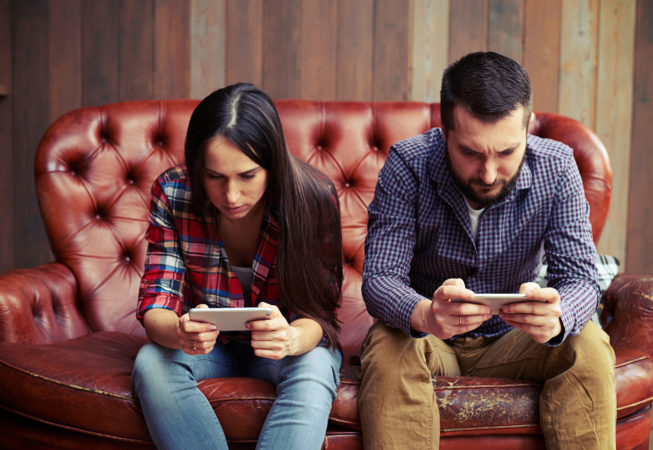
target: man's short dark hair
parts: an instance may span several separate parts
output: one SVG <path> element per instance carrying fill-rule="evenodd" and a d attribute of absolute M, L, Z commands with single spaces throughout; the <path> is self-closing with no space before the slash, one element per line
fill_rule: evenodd
<path fill-rule="evenodd" d="M 476 117 L 484 122 L 493 123 L 508 116 L 520 106 L 524 106 L 526 125 L 532 109 L 532 98 L 530 82 L 528 75 L 522 66 L 512 59 L 494 52 L 476 52 L 468 54 L 452 64 L 445 70 L 442 81 L 440 96 L 441 121 L 445 132 L 454 128 L 453 111 L 456 105 L 463 107 Z"/>

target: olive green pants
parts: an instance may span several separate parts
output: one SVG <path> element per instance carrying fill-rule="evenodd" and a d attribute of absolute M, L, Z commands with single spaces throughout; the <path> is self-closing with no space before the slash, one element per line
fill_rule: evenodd
<path fill-rule="evenodd" d="M 365 450 L 396 449 L 437 449 L 439 445 L 439 413 L 432 384 L 432 376 L 471 376 L 521 379 L 544 383 L 540 398 L 540 421 L 547 449 L 615 449 L 616 397 L 614 379 L 615 355 L 609 344 L 609 337 L 596 324 L 589 322 L 578 336 L 569 336 L 561 346 L 551 347 L 536 343 L 528 334 L 516 329 L 496 338 L 460 338 L 450 344 L 430 335 L 424 338 L 413 338 L 378 321 L 370 330 L 362 348 L 362 380 L 358 404 Z"/>

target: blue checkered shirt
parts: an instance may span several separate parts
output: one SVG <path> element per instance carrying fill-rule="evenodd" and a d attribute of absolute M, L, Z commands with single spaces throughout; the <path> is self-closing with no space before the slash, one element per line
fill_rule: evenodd
<path fill-rule="evenodd" d="M 521 284 L 536 280 L 544 252 L 548 261 L 548 285 L 560 292 L 563 332 L 550 341 L 550 345 L 560 344 L 568 335 L 577 335 L 596 308 L 599 295 L 588 203 L 585 198 L 581 178 L 570 148 L 561 143 L 529 135 L 524 162 L 514 188 L 501 202 L 485 208 L 480 218 L 475 239 L 464 197 L 451 176 L 445 159 L 446 145 L 440 129 L 431 129 L 425 133 L 400 142 L 392 146 L 384 166 L 380 172 L 374 198 L 368 207 L 369 219 L 365 250 L 362 292 L 369 314 L 412 336 L 423 336 L 410 328 L 410 320 L 416 304 L 425 298 L 431 299 L 435 290 L 448 278 L 462 278 L 469 289 L 478 293 L 517 293 Z M 496 315 L 464 336 L 498 336 L 513 328 Z"/>

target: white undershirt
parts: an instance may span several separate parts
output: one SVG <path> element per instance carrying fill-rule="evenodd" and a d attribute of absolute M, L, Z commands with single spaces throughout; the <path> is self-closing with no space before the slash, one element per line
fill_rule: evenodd
<path fill-rule="evenodd" d="M 251 295 L 252 272 L 252 268 L 248 267 L 241 267 L 232 265 L 231 268 L 234 273 L 239 280 L 243 291 L 243 297 L 246 301 L 250 299 Z"/>
<path fill-rule="evenodd" d="M 470 218 L 472 231 L 475 240 L 477 236 L 478 224 L 479 218 L 485 208 L 477 209 L 473 209 L 470 205 L 466 198 L 465 201 Z"/>

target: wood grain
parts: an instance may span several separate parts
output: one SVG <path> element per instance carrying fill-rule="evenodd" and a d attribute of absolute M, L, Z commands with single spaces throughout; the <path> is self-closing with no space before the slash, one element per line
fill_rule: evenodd
<path fill-rule="evenodd" d="M 160 99 L 189 98 L 189 77 L 190 55 L 189 47 L 190 5 L 186 0 L 157 0 L 154 4 L 155 30 L 154 49 L 154 97 Z"/>
<path fill-rule="evenodd" d="M 448 64 L 448 51 L 449 21 L 450 1 L 415 0 L 413 5 L 411 39 L 411 61 L 409 70 L 410 76 L 410 99 L 420 101 L 439 102 L 442 75 Z"/>
<path fill-rule="evenodd" d="M 374 31 L 374 0 L 360 0 L 356 1 L 344 0 L 338 0 L 338 18 L 337 51 L 335 64 L 336 68 L 336 100 L 355 100 L 368 101 L 372 99 L 372 86 L 373 72 L 370 70 L 373 64 L 373 48 L 374 42 L 372 38 Z"/>
<path fill-rule="evenodd" d="M 591 128 L 595 130 L 595 100 L 597 57 L 598 21 L 598 0 L 579 1 L 575 0 L 562 0 L 561 31 L 561 72 L 558 105 L 558 112 L 581 121 Z"/>
<path fill-rule="evenodd" d="M 0 208 L 4 213 L 0 215 L 0 274 L 14 268 L 15 213 L 13 156 L 12 133 L 13 118 L 12 113 L 12 71 L 11 4 L 11 0 L 0 0 L 0 88 L 2 96 L 0 96 L 0 159 L 3 163 L 0 167 L 0 190 L 4 193 L 0 197 Z"/>
<path fill-rule="evenodd" d="M 488 9 L 488 0 L 456 0 L 451 2 L 449 34 L 449 63 L 453 62 L 470 52 L 483 51 L 487 51 Z"/>
<path fill-rule="evenodd" d="M 189 94 L 191 98 L 203 98 L 215 90 L 225 85 L 226 15 L 226 6 L 224 0 L 190 0 L 190 89 Z"/>
<path fill-rule="evenodd" d="M 323 100 L 334 100 L 336 96 L 336 69 L 337 35 L 337 2 L 327 1 L 301 0 L 301 7 L 302 15 L 300 37 L 299 68 L 300 72 L 299 85 L 299 96 L 306 99 Z"/>
<path fill-rule="evenodd" d="M 596 132 L 605 145 L 611 160 L 613 172 L 613 185 L 612 196 L 608 218 L 598 246 L 599 252 L 613 255 L 625 263 L 626 234 L 618 232 L 627 228 L 628 186 L 628 177 L 630 157 L 630 125 L 632 121 L 633 93 L 633 76 L 632 72 L 634 53 L 635 3 L 629 0 L 602 0 L 600 8 L 600 29 L 598 47 L 598 69 L 596 101 Z"/>
<path fill-rule="evenodd" d="M 120 0 L 107 0 L 96 2 L 82 2 L 82 71 L 81 75 L 82 83 L 82 103 L 86 106 L 94 106 L 119 101 L 119 62 L 120 6 Z"/>
<path fill-rule="evenodd" d="M 406 68 L 409 61 L 409 33 L 410 5 L 407 0 L 376 0 L 375 4 L 373 52 L 373 63 L 372 70 L 373 76 L 372 99 L 376 101 L 408 100 L 408 77 Z"/>
<path fill-rule="evenodd" d="M 154 0 L 129 0 L 121 2 L 120 9 L 119 53 L 119 100 L 140 99 L 154 99 L 154 81 L 155 75 L 153 70 L 155 33 L 154 26 Z"/>
<path fill-rule="evenodd" d="M 651 212 L 653 208 L 653 196 L 651 188 L 651 175 L 653 171 L 653 156 L 650 131 L 653 120 L 653 56 L 653 1 L 637 1 L 634 61 L 634 85 L 631 158 L 630 158 L 628 219 L 626 270 L 633 273 L 653 275 L 653 253 L 650 249 L 650 244 L 653 240 L 653 226 L 651 226 Z"/>
<path fill-rule="evenodd" d="M 273 98 L 299 98 L 299 84 L 300 80 L 299 65 L 299 41 L 301 26 L 301 0 L 266 0 L 264 4 L 263 33 L 263 89 Z"/>
<path fill-rule="evenodd" d="M 49 245 L 40 216 L 34 183 L 34 158 L 39 141 L 49 124 L 48 88 L 49 84 L 48 64 L 49 56 L 48 32 L 49 24 L 47 0 L 35 0 L 28 2 L 16 2 L 12 3 L 13 25 L 13 44 L 15 49 L 21 49 L 13 54 L 13 110 L 12 137 L 14 149 L 12 161 L 15 214 L 14 265 L 18 267 L 29 267 L 36 263 L 44 262 L 50 259 Z"/>
<path fill-rule="evenodd" d="M 523 63 L 523 43 L 524 19 L 524 9 L 523 0 L 490 0 L 489 5 L 488 36 L 488 50 L 494 51 L 509 57 L 520 63 Z"/>
<path fill-rule="evenodd" d="M 232 84 L 238 82 L 249 82 L 262 87 L 263 71 L 263 0 L 226 0 L 226 52 L 225 68 L 226 72 L 226 84 Z"/>
<path fill-rule="evenodd" d="M 81 0 L 49 0 L 49 120 L 53 121 L 64 113 L 79 107 L 82 103 L 82 90 L 81 21 Z"/>
<path fill-rule="evenodd" d="M 558 112 L 560 65 L 561 13 L 561 0 L 526 0 L 524 16 L 524 48 L 523 65 L 529 74 L 533 93 L 533 106 L 535 111 L 550 112 Z"/>

